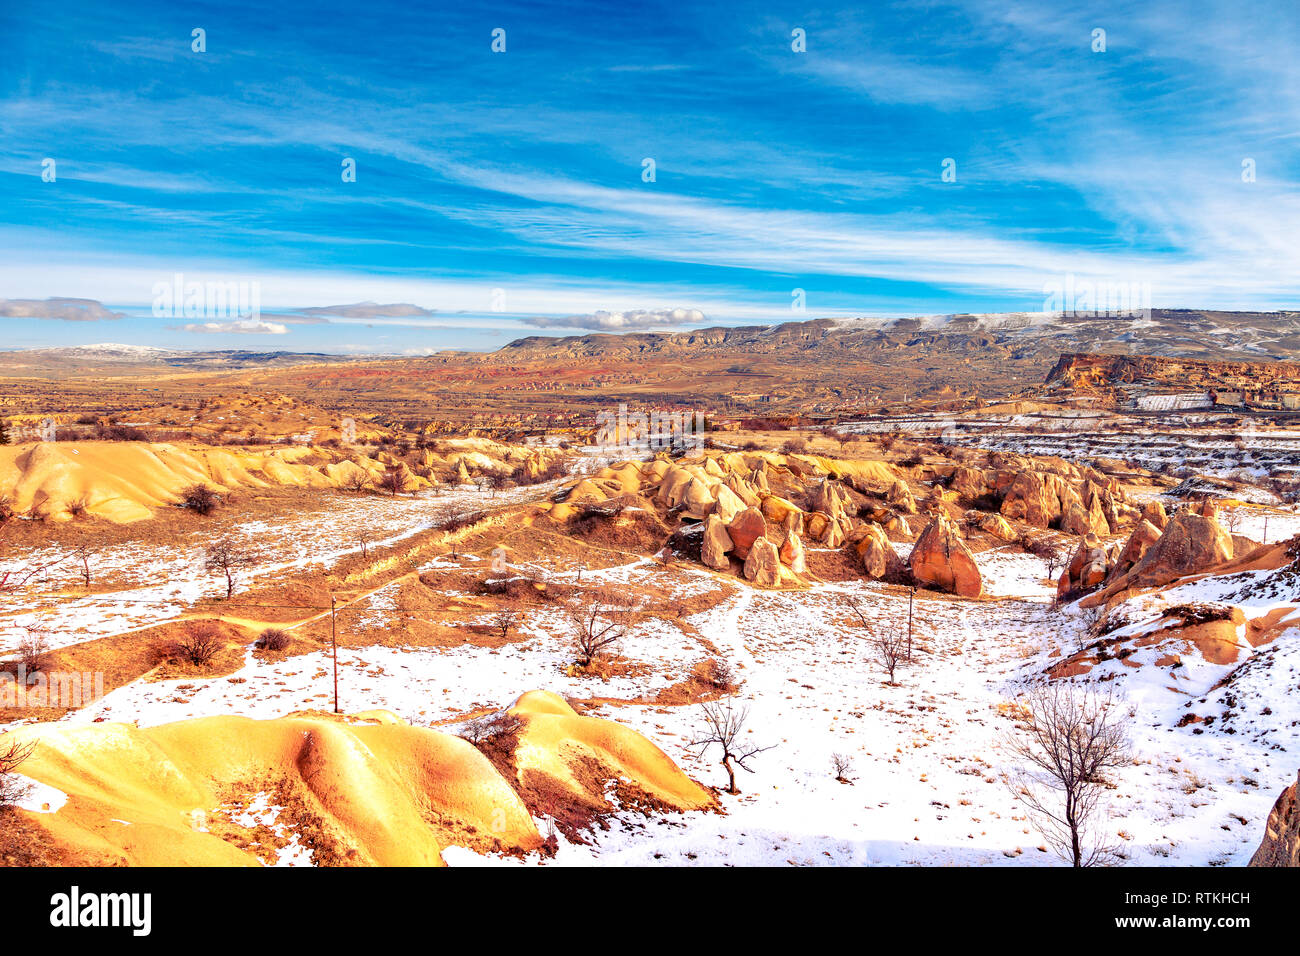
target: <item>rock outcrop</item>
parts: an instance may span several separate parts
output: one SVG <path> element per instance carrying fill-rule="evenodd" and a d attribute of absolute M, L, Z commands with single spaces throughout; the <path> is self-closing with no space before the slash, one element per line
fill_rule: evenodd
<path fill-rule="evenodd" d="M 788 529 L 779 550 L 779 556 L 782 562 L 795 574 L 804 574 L 807 570 L 805 548 L 799 535 L 794 529 Z"/>
<path fill-rule="evenodd" d="M 1267 819 L 1264 838 L 1248 865 L 1254 867 L 1300 867 L 1300 774 L 1297 774 L 1297 781 L 1282 791 Z"/>
<path fill-rule="evenodd" d="M 861 561 L 864 574 L 868 577 L 875 579 L 896 580 L 901 576 L 904 566 L 883 529 L 878 524 L 868 523 L 854 533 L 857 539 L 851 544 Z"/>
<path fill-rule="evenodd" d="M 1105 535 L 1117 532 L 1123 520 L 1120 503 L 1122 495 L 1115 483 L 1091 468 L 1081 468 L 1059 460 L 1049 461 L 1049 470 L 998 471 L 993 480 L 993 494 L 1001 494 L 1000 512 L 1004 517 L 1042 528 L 1057 528 L 1068 533 Z"/>
<path fill-rule="evenodd" d="M 1158 529 L 1162 531 L 1168 520 L 1168 516 L 1164 507 L 1160 501 L 1154 499 L 1145 503 L 1141 510 L 1141 517 L 1150 523 Z"/>
<path fill-rule="evenodd" d="M 1184 510 L 1171 517 L 1157 540 L 1146 546 L 1142 557 L 1126 571 L 1118 571 L 1107 580 L 1104 589 L 1084 599 L 1085 604 L 1109 603 L 1124 591 L 1165 586 L 1186 576 L 1208 571 L 1232 558 L 1233 546 L 1231 537 L 1215 520 Z M 1134 532 L 1140 536 L 1134 550 L 1142 549 L 1142 539 L 1150 539 L 1151 531 L 1140 526 Z"/>
<path fill-rule="evenodd" d="M 1218 564 L 1231 559 L 1233 552 L 1231 536 L 1212 518 L 1190 513 L 1181 513 L 1170 519 L 1161 535 L 1129 572 L 1127 586 L 1147 587 L 1164 585 L 1186 575 L 1207 570 Z"/>
<path fill-rule="evenodd" d="M 727 527 L 727 532 L 733 543 L 733 554 L 739 559 L 746 560 L 754 543 L 767 533 L 767 522 L 762 513 L 757 508 L 748 508 L 739 514 Z"/>
<path fill-rule="evenodd" d="M 745 561 L 743 572 L 746 579 L 757 585 L 765 587 L 778 587 L 781 582 L 781 562 L 778 547 L 766 538 L 758 538 L 752 543 Z"/>
<path fill-rule="evenodd" d="M 976 527 L 993 537 L 1003 541 L 1010 542 L 1018 540 L 1020 536 L 1012 525 L 1004 518 L 997 514 L 973 510 L 966 512 L 964 519 L 968 525 Z"/>
<path fill-rule="evenodd" d="M 900 480 L 893 483 L 888 491 L 886 500 L 898 510 L 907 514 L 915 514 L 918 510 L 913 496 L 907 485 Z"/>
<path fill-rule="evenodd" d="M 727 527 L 717 514 L 708 516 L 704 523 L 701 556 L 703 563 L 710 567 L 724 570 L 730 567 L 728 554 L 734 547 L 734 543 L 728 532 Z"/>
<path fill-rule="evenodd" d="M 1105 580 L 1109 567 L 1106 552 L 1097 535 L 1092 533 L 1086 533 L 1057 583 L 1057 595 L 1062 597 L 1066 595 L 1098 586 Z"/>
<path fill-rule="evenodd" d="M 941 513 L 936 515 L 923 531 L 912 550 L 908 564 L 914 579 L 918 585 L 967 597 L 979 597 L 983 590 L 980 572 L 973 556 L 962 540 L 954 523 Z"/>
<path fill-rule="evenodd" d="M 1119 555 L 1110 573 L 1111 577 L 1117 577 L 1128 572 L 1144 557 L 1147 552 L 1160 538 L 1162 530 L 1144 517 L 1134 529 Z"/>

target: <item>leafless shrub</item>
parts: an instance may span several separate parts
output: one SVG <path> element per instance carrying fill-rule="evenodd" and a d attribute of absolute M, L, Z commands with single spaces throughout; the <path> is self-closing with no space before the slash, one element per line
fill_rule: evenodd
<path fill-rule="evenodd" d="M 210 626 L 193 626 L 172 644 L 171 653 L 174 658 L 196 666 L 206 666 L 223 647 L 224 642 L 216 629 Z"/>
<path fill-rule="evenodd" d="M 505 711 L 472 719 L 464 724 L 459 735 L 474 746 L 479 747 L 501 737 L 511 736 L 518 733 L 522 726 L 522 719 Z"/>
<path fill-rule="evenodd" d="M 87 514 L 89 505 L 86 497 L 82 497 L 69 502 L 66 506 L 68 513 L 74 518 L 79 518 L 83 517 Z"/>
<path fill-rule="evenodd" d="M 448 511 L 447 515 L 439 526 L 442 530 L 452 532 L 465 529 L 477 524 L 486 518 L 486 512 L 480 509 L 458 506 Z"/>
<path fill-rule="evenodd" d="M 359 494 L 370 490 L 373 486 L 373 482 L 370 476 L 359 467 L 355 470 L 351 471 L 341 482 L 341 487 L 347 491 Z"/>
<path fill-rule="evenodd" d="M 1104 632 L 1107 613 L 1105 606 L 1100 604 L 1087 607 L 1079 605 L 1079 625 L 1074 631 L 1076 651 L 1082 652 L 1096 636 Z"/>
<path fill-rule="evenodd" d="M 96 429 L 96 437 L 101 440 L 112 441 L 133 441 L 146 442 L 151 440 L 147 432 L 137 427 L 121 424 L 109 424 L 107 425 L 98 425 Z"/>
<path fill-rule="evenodd" d="M 736 708 L 730 699 L 721 702 L 701 703 L 701 731 L 687 747 L 699 750 L 701 757 L 712 747 L 717 747 L 721 753 L 721 763 L 727 771 L 729 779 L 727 793 L 739 794 L 735 781 L 735 769 L 739 767 L 747 772 L 754 772 L 748 763 L 752 758 L 773 747 L 762 747 L 743 739 L 749 712 L 747 707 Z"/>
<path fill-rule="evenodd" d="M 233 594 L 237 572 L 242 569 L 253 565 L 254 561 L 251 555 L 229 538 L 222 538 L 206 546 L 204 557 L 204 566 L 207 571 L 223 575 L 226 583 L 226 598 L 229 599 Z"/>
<path fill-rule="evenodd" d="M 196 484 L 189 487 L 182 492 L 182 506 L 204 516 L 211 514 L 219 504 L 220 499 L 214 490 L 204 484 Z"/>
<path fill-rule="evenodd" d="M 255 644 L 258 649 L 275 652 L 281 651 L 288 647 L 290 640 L 290 636 L 287 631 L 277 628 L 266 628 L 261 633 Z"/>
<path fill-rule="evenodd" d="M 1103 796 L 1110 786 L 1104 774 L 1131 761 L 1128 729 L 1134 712 L 1111 692 L 1060 683 L 1034 688 L 1020 699 L 1024 734 L 1008 736 L 1004 749 L 1020 764 L 1002 775 L 1013 796 L 1025 807 L 1054 851 L 1074 867 L 1105 865 L 1116 859 L 1116 851 L 1101 831 Z"/>
<path fill-rule="evenodd" d="M 12 806 L 28 792 L 29 786 L 21 782 L 13 776 L 14 772 L 35 751 L 36 741 L 21 743 L 10 738 L 8 734 L 0 734 L 0 811 Z"/>
<path fill-rule="evenodd" d="M 19 640 L 14 663 L 28 676 L 42 672 L 48 663 L 50 640 L 48 631 L 38 626 L 27 626 Z"/>
<path fill-rule="evenodd" d="M 705 665 L 704 670 L 705 680 L 716 689 L 725 692 L 732 692 L 739 683 L 733 665 L 724 659 L 709 659 Z"/>
<path fill-rule="evenodd" d="M 630 624 L 631 609 L 624 597 L 612 588 L 601 588 L 588 593 L 582 605 L 571 605 L 567 608 L 566 615 L 573 633 L 573 639 L 578 655 L 577 666 L 586 668 L 599 656 L 615 653 Z"/>

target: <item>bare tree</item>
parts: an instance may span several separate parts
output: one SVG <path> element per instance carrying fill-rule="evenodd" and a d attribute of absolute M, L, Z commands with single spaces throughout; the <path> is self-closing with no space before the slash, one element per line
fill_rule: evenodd
<path fill-rule="evenodd" d="M 847 755 L 837 753 L 833 753 L 831 760 L 831 766 L 836 780 L 842 783 L 848 784 L 852 783 L 852 778 L 848 775 L 852 774 L 853 766 L 852 758 Z"/>
<path fill-rule="evenodd" d="M 572 605 L 566 611 L 579 657 L 576 664 L 581 667 L 588 667 L 597 656 L 612 652 L 626 633 L 630 624 L 631 609 L 625 599 L 617 592 L 607 587 L 590 592 L 582 605 Z"/>
<path fill-rule="evenodd" d="M 73 548 L 72 555 L 81 567 L 80 573 L 85 587 L 90 589 L 92 577 L 89 562 L 95 551 L 90 545 L 83 543 Z"/>
<path fill-rule="evenodd" d="M 891 628 L 885 628 L 872 638 L 872 649 L 876 661 L 888 674 L 888 684 L 895 685 L 895 669 L 907 654 L 907 647 L 906 640 L 903 634 Z"/>
<path fill-rule="evenodd" d="M 772 748 L 759 746 L 743 739 L 749 712 L 748 707 L 736 708 L 730 699 L 725 701 L 701 704 L 701 732 L 687 747 L 698 748 L 701 756 L 715 745 L 721 752 L 721 763 L 727 771 L 729 780 L 727 793 L 739 794 L 735 781 L 735 771 L 737 767 L 750 773 L 754 772 L 747 762 L 756 755 Z"/>
<path fill-rule="evenodd" d="M 859 623 L 868 633 L 872 657 L 888 674 L 888 683 L 894 685 L 897 665 L 905 659 L 910 660 L 910 638 L 902 633 L 887 625 L 874 626 L 861 601 L 853 597 L 845 597 L 844 603 L 858 620 Z"/>
<path fill-rule="evenodd" d="M 343 489 L 358 494 L 369 490 L 373 484 L 372 478 L 359 466 L 351 472 L 343 479 L 341 485 Z"/>
<path fill-rule="evenodd" d="M 498 630 L 502 639 L 506 639 L 512 630 L 517 627 L 519 619 L 519 613 L 511 609 L 502 609 L 493 617 L 492 622 L 494 628 Z"/>
<path fill-rule="evenodd" d="M 515 483 L 509 473 L 501 472 L 491 474 L 487 479 L 487 483 L 492 491 L 492 496 L 494 499 L 498 491 L 503 491 L 513 487 Z"/>
<path fill-rule="evenodd" d="M 410 475 L 401 463 L 388 465 L 380 483 L 381 487 L 393 496 L 408 492 L 411 482 Z"/>
<path fill-rule="evenodd" d="M 1075 867 L 1103 865 L 1115 859 L 1115 851 L 1099 828 L 1103 815 L 1098 812 L 1109 785 L 1103 775 L 1131 761 L 1128 729 L 1134 712 L 1112 692 L 1057 683 L 1035 688 L 1024 695 L 1022 720 L 1025 733 L 1008 737 L 1006 751 L 1021 764 L 1002 774 L 1014 797 L 1024 806 L 1054 850 Z"/>
<path fill-rule="evenodd" d="M 229 538 L 221 538 L 207 546 L 205 550 L 204 565 L 206 571 L 223 574 L 226 582 L 226 598 L 229 599 L 233 594 L 237 572 L 242 569 L 253 565 L 254 561 L 251 555 Z"/>
<path fill-rule="evenodd" d="M 6 742 L 7 734 L 0 734 L 0 811 L 14 803 L 25 795 L 29 788 L 11 775 L 35 751 L 36 741 L 21 743 L 11 739 Z"/>
<path fill-rule="evenodd" d="M 373 539 L 372 533 L 367 529 L 358 529 L 354 534 L 354 541 L 358 546 L 363 559 L 368 558 L 368 548 Z"/>
<path fill-rule="evenodd" d="M 1048 547 L 1040 555 L 1044 562 L 1048 580 L 1055 583 L 1058 577 L 1058 572 L 1062 571 L 1068 562 L 1065 553 L 1055 547 Z"/>
<path fill-rule="evenodd" d="M 18 569 L 0 571 L 0 593 L 8 591 L 17 591 L 26 586 L 30 580 L 65 560 L 65 555 L 43 564 L 31 565 Z"/>

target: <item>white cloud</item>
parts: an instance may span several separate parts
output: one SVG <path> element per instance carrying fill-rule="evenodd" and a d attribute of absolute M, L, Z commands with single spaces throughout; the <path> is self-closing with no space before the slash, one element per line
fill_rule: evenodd
<path fill-rule="evenodd" d="M 541 328 L 578 328 L 612 332 L 651 329 L 700 323 L 706 319 L 704 313 L 698 309 L 674 308 L 670 309 L 638 310 L 626 312 L 601 310 L 588 314 L 563 317 L 531 317 L 524 320 L 526 324 Z"/>
<path fill-rule="evenodd" d="M 249 319 L 225 322 L 192 323 L 181 327 L 184 331 L 209 334 L 270 334 L 280 335 L 288 333 L 288 329 L 284 324 L 263 321 L 259 319 Z"/>

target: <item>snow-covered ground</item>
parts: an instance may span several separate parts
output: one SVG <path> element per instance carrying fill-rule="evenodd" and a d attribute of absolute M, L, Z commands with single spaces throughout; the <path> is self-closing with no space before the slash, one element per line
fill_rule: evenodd
<path fill-rule="evenodd" d="M 652 581 L 665 593 L 684 595 L 725 585 L 729 592 L 718 605 L 683 619 L 657 618 L 637 627 L 622 644 L 629 672 L 606 681 L 564 673 L 572 654 L 561 617 L 550 608 L 527 612 L 517 642 L 498 648 L 350 648 L 339 651 L 341 706 L 346 711 L 388 708 L 415 724 L 438 725 L 474 711 L 507 707 L 522 693 L 538 688 L 601 703 L 594 713 L 629 725 L 655 742 L 697 780 L 720 786 L 727 780 L 714 752 L 702 756 L 688 745 L 698 729 L 699 707 L 663 706 L 653 697 L 707 658 L 722 658 L 734 665 L 741 683 L 735 703 L 748 708 L 752 740 L 770 748 L 753 759 L 754 774 L 739 773 L 740 796 L 721 795 L 724 812 L 658 815 L 621 812 L 586 845 L 562 840 L 554 864 L 1045 865 L 1058 863 L 1000 779 L 1009 762 L 1001 743 L 1016 730 L 1004 705 L 1073 643 L 1080 619 L 1072 608 L 1052 612 L 1039 560 L 1007 548 L 981 554 L 991 599 L 976 601 L 917 598 L 914 663 L 900 667 L 897 686 L 889 686 L 863 629 L 847 611 L 845 597 L 859 598 L 871 611 L 872 627 L 906 628 L 907 595 L 872 582 L 825 584 L 803 592 L 764 592 L 687 567 L 661 568 L 642 560 L 583 575 L 633 587 Z M 1265 817 L 1279 790 L 1293 779 L 1300 756 L 1300 641 L 1281 637 L 1234 684 L 1242 731 L 1176 726 L 1188 700 L 1212 699 L 1224 668 L 1189 670 L 1185 686 L 1172 686 L 1165 671 L 1132 671 L 1116 684 L 1137 708 L 1134 764 L 1119 772 L 1110 800 L 1110 829 L 1130 863 L 1232 866 L 1246 862 L 1259 842 Z M 332 704 L 332 660 L 317 653 L 273 663 L 248 658 L 243 670 L 225 677 L 131 684 L 66 718 L 70 721 L 131 720 L 150 725 L 206 714 L 231 713 L 264 718 Z M 517 863 L 452 847 L 445 856 L 454 865 Z M 830 762 L 835 753 L 850 758 L 849 785 L 837 781 Z M 255 810 L 273 824 L 274 807 Z"/>
<path fill-rule="evenodd" d="M 184 548 L 131 541 L 95 549 L 90 562 L 95 593 L 80 597 L 74 596 L 82 584 L 81 567 L 70 549 L 53 546 L 7 555 L 0 569 L 52 565 L 22 591 L 5 595 L 0 605 L 0 656 L 15 649 L 29 626 L 46 632 L 51 650 L 154 625 L 177 616 L 203 598 L 225 597 L 224 578 L 204 569 L 204 548 L 208 537 L 196 531 L 192 545 Z M 230 530 L 229 537 L 258 557 L 254 566 L 236 573 L 240 591 L 255 583 L 278 580 L 286 572 L 315 564 L 327 568 L 362 549 L 358 534 L 365 533 L 367 549 L 390 546 L 436 526 L 454 509 L 463 507 L 488 508 L 543 497 L 554 490 L 555 483 L 515 488 L 490 497 L 469 485 L 402 496 L 334 494 L 321 510 L 288 512 L 271 519 L 245 522 Z M 110 587 L 99 591 L 98 582 L 110 582 Z"/>
<path fill-rule="evenodd" d="M 1300 470 L 1300 429 L 1256 426 L 1253 422 L 1237 423 L 1235 415 L 1192 413 L 1143 420 L 1127 416 L 1086 412 L 1057 414 L 990 415 L 966 414 L 949 415 L 935 414 L 886 417 L 840 424 L 843 430 L 866 434 L 897 431 L 918 437 L 940 440 L 947 444 L 969 446 L 1025 454 L 1057 456 L 1074 461 L 1091 461 L 1101 457 L 1129 461 L 1148 469 L 1187 468 L 1199 473 L 1223 477 L 1238 476 L 1258 478 L 1270 475 L 1293 474 Z"/>

